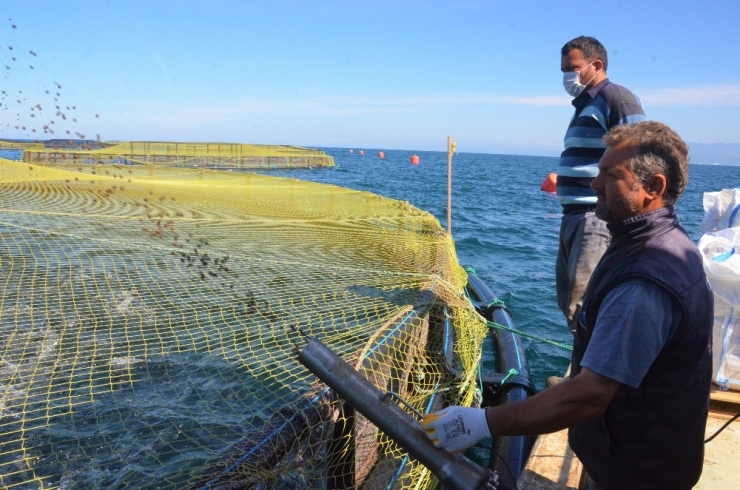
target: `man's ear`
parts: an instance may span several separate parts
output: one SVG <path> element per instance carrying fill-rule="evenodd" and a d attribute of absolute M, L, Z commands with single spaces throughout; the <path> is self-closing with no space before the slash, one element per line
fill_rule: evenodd
<path fill-rule="evenodd" d="M 644 188 L 649 199 L 653 200 L 657 198 L 662 198 L 666 190 L 667 186 L 667 182 L 666 177 L 662 174 L 656 174 L 644 184 Z"/>
<path fill-rule="evenodd" d="M 603 61 L 599 59 L 597 59 L 592 62 L 592 63 L 595 69 L 600 72 L 603 71 L 604 67 Z"/>

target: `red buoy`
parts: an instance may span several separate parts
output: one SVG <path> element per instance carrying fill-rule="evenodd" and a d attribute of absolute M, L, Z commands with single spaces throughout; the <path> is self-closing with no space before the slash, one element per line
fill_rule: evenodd
<path fill-rule="evenodd" d="M 383 153 L 382 151 L 378 153 L 378 158 L 380 159 L 384 159 L 384 151 Z"/>
<path fill-rule="evenodd" d="M 554 194 L 556 193 L 557 174 L 553 172 L 554 173 L 549 173 L 541 185 L 541 189 L 542 191 Z"/>
<path fill-rule="evenodd" d="M 360 155 L 364 155 L 364 150 L 360 150 L 359 153 Z"/>
<path fill-rule="evenodd" d="M 417 155 L 413 155 L 410 160 L 412 165 L 419 165 L 420 160 L 418 156 Z"/>

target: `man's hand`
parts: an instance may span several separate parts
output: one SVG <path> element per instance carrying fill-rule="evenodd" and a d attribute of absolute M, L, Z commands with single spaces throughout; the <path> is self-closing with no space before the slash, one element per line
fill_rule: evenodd
<path fill-rule="evenodd" d="M 486 410 L 468 407 L 452 406 L 439 412 L 424 415 L 421 425 L 436 447 L 440 447 L 452 452 L 462 451 L 474 445 L 481 440 L 492 436 L 491 435 L 486 418 Z"/>

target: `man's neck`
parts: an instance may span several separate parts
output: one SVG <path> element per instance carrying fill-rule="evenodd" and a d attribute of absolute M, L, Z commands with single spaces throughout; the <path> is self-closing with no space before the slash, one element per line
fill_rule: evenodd
<path fill-rule="evenodd" d="M 606 73 L 604 72 L 600 72 L 594 79 L 588 88 L 589 89 L 594 87 L 603 81 L 608 78 Z"/>

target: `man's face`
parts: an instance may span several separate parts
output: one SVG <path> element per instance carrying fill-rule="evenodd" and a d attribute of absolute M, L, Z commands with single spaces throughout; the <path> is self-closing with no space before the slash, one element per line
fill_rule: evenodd
<path fill-rule="evenodd" d="M 627 143 L 623 143 L 612 147 L 608 147 L 599 162 L 599 173 L 592 183 L 591 188 L 597 192 L 597 202 L 595 212 L 596 216 L 608 223 L 617 222 L 645 212 L 645 208 L 648 203 L 645 199 L 647 193 L 644 187 L 636 179 L 630 168 L 630 162 L 635 153 L 635 148 Z"/>
<path fill-rule="evenodd" d="M 597 71 L 593 64 L 584 58 L 583 52 L 579 49 L 575 48 L 570 51 L 566 55 L 561 57 L 561 70 L 563 73 L 577 71 L 579 72 L 580 83 L 587 84 L 593 79 Z"/>

